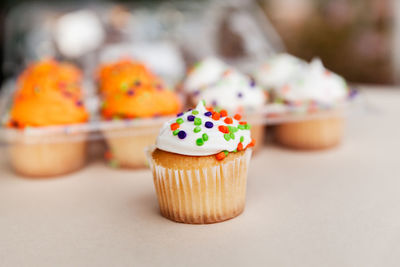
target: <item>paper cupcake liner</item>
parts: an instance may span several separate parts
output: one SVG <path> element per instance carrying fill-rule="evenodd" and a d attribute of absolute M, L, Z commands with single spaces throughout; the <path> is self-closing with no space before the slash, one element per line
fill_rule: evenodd
<path fill-rule="evenodd" d="M 153 173 L 155 187 L 161 212 L 162 215 L 174 221 L 194 224 L 213 223 L 223 221 L 234 217 L 238 215 L 243 211 L 245 204 L 247 173 L 252 150 L 248 148 L 243 155 L 235 159 L 226 162 L 222 161 L 216 166 L 206 166 L 202 168 L 184 169 L 176 169 L 166 168 L 157 164 L 150 156 L 149 160 L 151 169 Z"/>

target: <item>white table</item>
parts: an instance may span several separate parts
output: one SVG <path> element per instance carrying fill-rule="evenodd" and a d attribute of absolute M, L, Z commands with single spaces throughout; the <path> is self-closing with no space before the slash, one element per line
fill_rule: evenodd
<path fill-rule="evenodd" d="M 244 214 L 232 220 L 214 225 L 188 225 L 175 223 L 163 218 L 159 213 L 150 172 L 146 170 L 140 171 L 118 170 L 107 167 L 100 161 L 92 163 L 81 171 L 59 179 L 33 180 L 19 178 L 8 169 L 2 152 L 0 162 L 0 266 L 228 266 L 400 266 L 400 90 L 367 90 L 366 95 L 371 105 L 375 107 L 371 112 L 350 116 L 344 144 L 336 149 L 318 152 L 297 152 L 284 149 L 270 144 L 252 160 L 249 176 L 247 205 Z"/>

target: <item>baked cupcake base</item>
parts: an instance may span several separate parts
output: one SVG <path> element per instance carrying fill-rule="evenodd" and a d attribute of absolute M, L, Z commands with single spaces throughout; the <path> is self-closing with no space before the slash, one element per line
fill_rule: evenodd
<path fill-rule="evenodd" d="M 245 206 L 246 186 L 248 167 L 251 154 L 251 149 L 234 153 L 229 153 L 227 157 L 222 161 L 218 161 L 214 155 L 208 156 L 185 156 L 156 149 L 154 152 L 149 151 L 149 160 L 151 169 L 153 173 L 155 187 L 161 212 L 164 217 L 177 222 L 195 224 L 202 224 L 222 222 L 237 216 L 243 212 Z"/>
<path fill-rule="evenodd" d="M 276 126 L 275 131 L 275 140 L 279 143 L 287 147 L 295 149 L 312 150 L 331 148 L 337 145 L 341 142 L 343 133 L 344 123 L 344 117 L 330 117 L 328 118 L 322 118 L 304 121 L 285 123 Z"/>
<path fill-rule="evenodd" d="M 69 173 L 77 170 L 84 166 L 86 162 L 86 141 L 78 141 L 74 142 L 48 143 L 31 144 L 21 143 L 9 144 L 8 151 L 11 164 L 16 172 L 25 176 L 34 177 L 51 177 Z"/>
<path fill-rule="evenodd" d="M 110 151 L 112 160 L 116 163 L 116 166 L 126 168 L 143 168 L 148 166 L 147 157 L 145 153 L 146 148 L 154 144 L 158 134 L 159 129 L 161 125 L 157 126 L 145 127 L 130 126 L 129 128 L 123 129 L 105 130 L 104 133 L 107 145 Z"/>

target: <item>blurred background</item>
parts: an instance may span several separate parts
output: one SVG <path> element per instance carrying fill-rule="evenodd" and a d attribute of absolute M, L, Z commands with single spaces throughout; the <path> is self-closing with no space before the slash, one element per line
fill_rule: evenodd
<path fill-rule="evenodd" d="M 188 67 L 203 56 L 216 55 L 245 71 L 249 71 L 264 58 L 273 53 L 285 51 L 307 60 L 319 56 L 328 68 L 342 75 L 351 82 L 364 83 L 394 84 L 399 82 L 400 57 L 395 49 L 400 43 L 400 21 L 399 14 L 400 4 L 395 0 L 291 0 L 171 1 L 154 0 L 140 1 L 53 1 L 37 2 L 18 0 L 2 0 L 0 13 L 1 81 L 16 76 L 28 62 L 48 56 L 73 62 L 81 66 L 89 76 L 100 62 L 126 56 L 137 58 L 145 62 L 157 73 L 172 83 L 177 82 L 183 75 Z"/>

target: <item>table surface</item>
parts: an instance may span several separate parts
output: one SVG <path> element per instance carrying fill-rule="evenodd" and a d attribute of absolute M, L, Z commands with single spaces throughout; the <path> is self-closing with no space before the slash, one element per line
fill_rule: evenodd
<path fill-rule="evenodd" d="M 58 179 L 38 180 L 23 179 L 12 173 L 6 163 L 4 151 L 0 155 L 0 266 L 208 266 L 400 266 L 400 123 L 400 90 L 379 88 L 379 90 L 363 89 L 363 112 L 354 112 L 348 119 L 344 143 L 335 149 L 316 152 L 303 152 L 287 150 L 269 143 L 252 161 L 249 174 L 246 209 L 244 213 L 237 218 L 221 223 L 209 225 L 188 225 L 171 222 L 159 214 L 151 174 L 148 170 L 137 171 L 111 169 L 100 161 L 92 163 L 81 171 Z"/>

